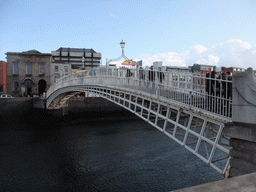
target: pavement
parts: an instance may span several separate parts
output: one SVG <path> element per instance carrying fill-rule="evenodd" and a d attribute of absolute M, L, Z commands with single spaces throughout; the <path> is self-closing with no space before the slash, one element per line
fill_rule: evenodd
<path fill-rule="evenodd" d="M 187 188 L 176 190 L 173 192 L 255 192 L 256 190 L 256 173 L 250 173 L 252 174 L 248 174 L 232 178 L 222 180 L 214 182 L 204 184 Z"/>

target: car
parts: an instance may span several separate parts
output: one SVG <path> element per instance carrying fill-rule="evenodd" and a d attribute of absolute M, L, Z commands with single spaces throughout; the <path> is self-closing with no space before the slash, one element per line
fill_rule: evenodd
<path fill-rule="evenodd" d="M 3 94 L 2 93 L 1 98 L 14 98 L 9 94 Z"/>
<path fill-rule="evenodd" d="M 5 92 L 0 92 L 0 96 L 3 94 L 5 94 Z"/>

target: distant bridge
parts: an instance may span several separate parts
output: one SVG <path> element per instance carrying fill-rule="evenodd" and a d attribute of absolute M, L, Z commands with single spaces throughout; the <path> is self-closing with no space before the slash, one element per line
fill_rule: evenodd
<path fill-rule="evenodd" d="M 62 78 L 50 87 L 46 96 L 46 104 L 47 108 L 53 107 L 54 100 L 64 94 L 66 99 L 62 99 L 64 101 L 72 97 L 75 92 L 83 92 L 93 94 L 98 97 L 102 97 L 121 106 L 130 111 L 156 128 L 184 147 L 220 173 L 224 175 L 229 166 L 229 151 L 231 147 L 228 145 L 229 137 L 223 134 L 223 130 L 224 124 L 232 121 L 232 101 L 228 94 L 228 86 L 232 86 L 232 81 L 206 77 L 200 74 L 166 71 L 165 72 L 136 69 L 108 68 L 110 69 L 98 69 L 95 76 L 88 76 L 88 72 L 77 73 Z"/>

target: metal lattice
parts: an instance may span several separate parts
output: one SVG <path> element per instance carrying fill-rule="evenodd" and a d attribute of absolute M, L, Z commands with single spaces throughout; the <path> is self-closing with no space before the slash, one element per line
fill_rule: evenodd
<path fill-rule="evenodd" d="M 47 93 L 47 108 L 58 95 L 63 93 L 76 91 L 93 93 L 119 105 L 132 112 L 153 126 L 184 147 L 220 173 L 224 175 L 229 163 L 229 151 L 230 147 L 228 143 L 229 138 L 223 135 L 223 130 L 224 122 L 231 122 L 231 115 L 230 111 L 232 102 L 229 98 L 226 98 L 221 95 L 210 95 L 205 92 L 205 88 L 202 82 L 207 78 L 192 74 L 179 74 L 165 73 L 165 79 L 160 82 L 159 78 L 152 81 L 146 76 L 142 79 L 140 79 L 139 71 L 133 71 L 132 76 L 127 78 L 124 70 L 111 69 L 111 71 L 97 71 L 97 76 L 89 77 L 84 73 L 74 74 L 61 79 L 50 88 Z M 214 106 L 209 106 L 209 101 L 214 102 Z M 227 84 L 228 80 L 223 82 Z"/>

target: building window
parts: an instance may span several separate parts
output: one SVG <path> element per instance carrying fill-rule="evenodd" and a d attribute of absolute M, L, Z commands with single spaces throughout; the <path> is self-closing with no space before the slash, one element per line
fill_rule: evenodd
<path fill-rule="evenodd" d="M 55 75 L 54 78 L 54 83 L 55 83 L 59 80 L 60 76 L 59 75 Z"/>
<path fill-rule="evenodd" d="M 67 76 L 68 74 L 68 66 L 64 66 L 64 71 Z"/>
<path fill-rule="evenodd" d="M 32 73 L 32 64 L 27 64 L 27 69 L 26 73 L 27 75 L 31 75 Z"/>
<path fill-rule="evenodd" d="M 44 65 L 42 63 L 39 67 L 39 75 L 44 75 L 45 73 Z"/>
<path fill-rule="evenodd" d="M 19 67 L 18 63 L 15 63 L 13 66 L 13 73 L 14 75 L 18 75 L 19 73 Z"/>
<path fill-rule="evenodd" d="M 19 82 L 15 81 L 17 82 L 14 82 L 14 91 L 17 91 L 19 88 Z"/>
<path fill-rule="evenodd" d="M 58 66 L 55 66 L 55 72 L 58 72 Z"/>

